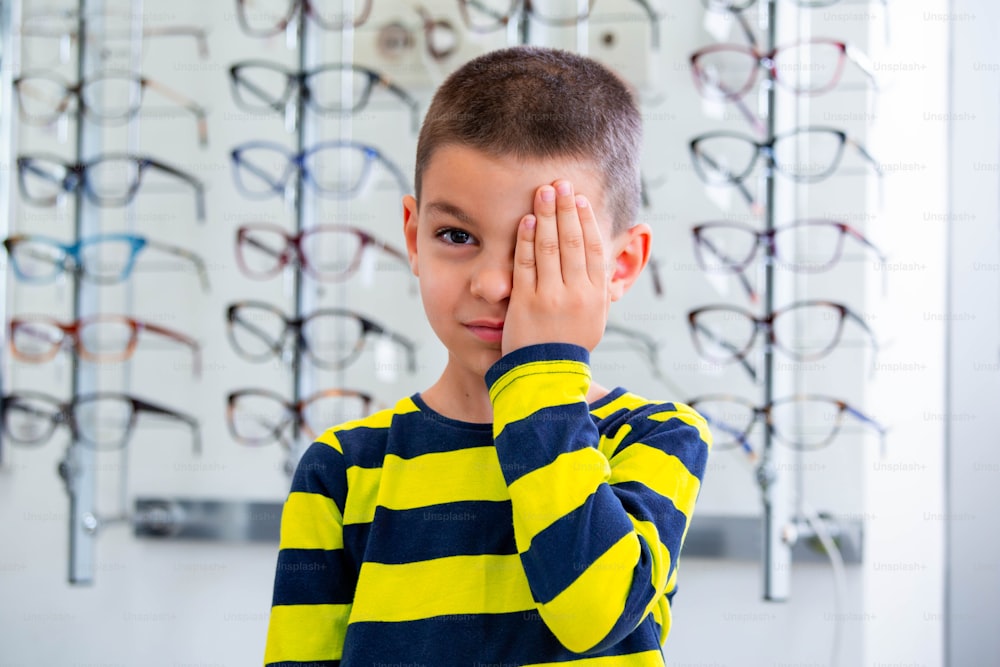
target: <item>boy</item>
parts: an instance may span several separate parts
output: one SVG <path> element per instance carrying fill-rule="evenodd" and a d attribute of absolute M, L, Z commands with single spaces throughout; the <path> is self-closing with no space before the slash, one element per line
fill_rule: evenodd
<path fill-rule="evenodd" d="M 517 47 L 485 54 L 454 72 L 436 93 L 418 138 L 414 197 L 404 196 L 404 236 L 430 324 L 449 352 L 443 375 L 428 389 L 398 402 L 393 408 L 329 429 L 304 453 L 285 506 L 265 662 L 270 665 L 377 666 L 574 665 L 600 666 L 663 665 L 661 645 L 669 630 L 678 558 L 711 447 L 706 422 L 686 405 L 645 400 L 620 388 L 609 391 L 590 380 L 589 353 L 603 336 L 609 303 L 623 296 L 649 258 L 650 229 L 635 222 L 639 193 L 640 116 L 631 95 L 615 76 L 591 59 L 552 49 Z"/>

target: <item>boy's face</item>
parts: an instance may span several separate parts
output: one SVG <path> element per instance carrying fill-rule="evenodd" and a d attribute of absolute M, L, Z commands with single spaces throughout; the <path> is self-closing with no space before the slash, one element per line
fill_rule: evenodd
<path fill-rule="evenodd" d="M 603 246 L 589 259 L 593 278 L 594 258 L 600 255 L 601 272 L 590 289 L 605 306 L 584 324 L 597 332 L 596 339 L 585 344 L 590 348 L 599 340 L 606 321 L 606 303 L 619 298 L 641 269 L 648 254 L 648 228 L 643 224 L 612 237 L 611 222 L 606 210 L 601 175 L 585 163 L 570 159 L 518 160 L 512 157 L 493 157 L 466 146 L 447 145 L 437 149 L 423 175 L 420 205 L 411 197 L 404 198 L 404 228 L 411 265 L 419 280 L 424 307 L 432 329 L 449 350 L 449 362 L 481 377 L 510 348 L 509 340 L 513 338 L 508 315 L 515 278 L 515 247 L 520 261 L 524 255 L 523 246 L 517 246 L 519 227 L 526 214 L 539 213 L 539 187 L 569 180 L 576 194 L 586 196 L 592 214 L 584 208 L 580 221 L 570 223 L 560 216 L 559 229 L 564 230 L 574 225 L 577 233 L 589 218 L 591 232 L 599 234 Z M 555 319 L 518 315 L 522 329 L 538 329 L 537 324 Z M 539 239 L 548 230 L 556 231 L 554 214 L 550 223 L 538 214 L 536 228 Z M 550 331 L 568 332 L 580 328 L 562 315 L 561 326 L 550 327 Z M 629 248 L 639 249 L 638 267 L 620 266 L 622 257 L 629 263 Z M 545 290 L 554 306 L 566 301 L 557 287 Z M 551 209 L 569 202 L 571 210 L 573 198 L 558 198 Z M 556 336 L 553 341 L 576 342 Z M 539 277 L 544 259 L 539 256 Z M 574 277 L 573 284 L 587 283 Z M 515 302 L 522 297 L 515 291 Z"/>

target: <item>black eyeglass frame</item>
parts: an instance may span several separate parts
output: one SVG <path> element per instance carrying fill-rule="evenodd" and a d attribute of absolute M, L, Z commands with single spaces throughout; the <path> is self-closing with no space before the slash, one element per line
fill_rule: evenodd
<path fill-rule="evenodd" d="M 116 392 L 96 392 L 74 396 L 68 401 L 63 402 L 50 395 L 35 391 L 20 391 L 4 395 L 0 407 L 0 422 L 2 422 L 4 434 L 13 442 L 19 445 L 34 446 L 43 444 L 49 440 L 57 427 L 64 423 L 70 430 L 74 442 L 98 451 L 112 451 L 122 449 L 128 444 L 136 423 L 138 414 L 144 412 L 178 420 L 188 425 L 192 431 L 194 454 L 201 454 L 201 439 L 199 423 L 195 417 L 124 393 Z M 81 429 L 74 411 L 81 405 L 107 399 L 122 401 L 130 405 L 131 410 L 128 424 L 120 441 L 110 446 L 96 442 L 87 437 Z M 8 422 L 10 412 L 17 401 L 26 399 L 37 400 L 53 407 L 53 412 L 46 416 L 51 427 L 43 436 L 30 440 L 26 440 L 11 432 Z"/>
<path fill-rule="evenodd" d="M 416 372 L 416 344 L 409 339 L 387 329 L 382 325 L 355 311 L 342 308 L 322 308 L 300 317 L 289 318 L 278 308 L 264 302 L 251 300 L 238 302 L 229 305 L 226 312 L 227 334 L 234 350 L 245 359 L 258 362 L 273 357 L 280 357 L 290 335 L 294 337 L 295 344 L 319 367 L 330 370 L 340 370 L 348 367 L 357 359 L 364 349 L 366 340 L 369 335 L 385 338 L 402 347 L 407 353 L 407 367 L 410 373 Z M 356 321 L 362 328 L 356 344 L 347 355 L 335 362 L 330 362 L 318 357 L 304 334 L 306 324 L 313 319 L 326 316 L 341 317 Z M 253 322 L 239 319 L 240 309 L 252 308 L 266 311 L 284 323 L 284 328 L 277 340 L 271 342 L 264 354 L 251 354 L 238 343 L 234 329 L 238 324 L 255 333 L 264 343 L 270 337 L 258 330 L 254 331 Z"/>
<path fill-rule="evenodd" d="M 195 190 L 197 219 L 203 222 L 205 218 L 205 187 L 199 179 L 185 171 L 147 156 L 116 152 L 101 154 L 84 162 L 69 163 L 57 156 L 46 154 L 21 155 L 17 157 L 19 191 L 25 201 L 36 206 L 49 207 L 57 205 L 60 194 L 49 197 L 33 196 L 25 180 L 29 174 L 57 185 L 63 193 L 71 194 L 82 188 L 88 200 L 95 205 L 103 207 L 120 207 L 130 205 L 141 186 L 144 172 L 150 168 L 158 169 L 188 183 Z M 123 195 L 112 197 L 103 196 L 95 190 L 87 176 L 88 171 L 101 163 L 113 160 L 129 162 L 135 167 L 135 181 L 129 183 Z M 66 174 L 60 179 L 54 179 L 39 167 L 44 161 L 62 168 Z"/>

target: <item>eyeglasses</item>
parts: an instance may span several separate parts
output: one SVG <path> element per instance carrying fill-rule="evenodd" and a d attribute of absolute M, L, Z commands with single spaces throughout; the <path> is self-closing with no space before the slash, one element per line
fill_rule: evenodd
<path fill-rule="evenodd" d="M 201 453 L 199 424 L 194 417 L 145 401 L 124 393 L 100 392 L 76 396 L 66 403 L 40 392 L 25 391 L 4 395 L 1 408 L 4 434 L 18 445 L 37 446 L 47 442 L 58 425 L 66 425 L 70 430 L 75 442 L 94 450 L 109 451 L 122 449 L 127 443 L 134 428 L 139 412 L 182 422 L 191 428 L 195 453 Z"/>
<path fill-rule="evenodd" d="M 181 170 L 148 157 L 121 153 L 106 153 L 84 163 L 68 163 L 55 156 L 47 155 L 21 156 L 17 158 L 20 191 L 26 201 L 37 206 L 55 206 L 64 193 L 72 194 L 82 188 L 89 201 L 101 207 L 120 207 L 131 203 L 139 189 L 145 172 L 151 168 L 162 171 L 184 181 L 194 188 L 196 197 L 197 218 L 204 221 L 204 186 L 197 178 Z"/>
<path fill-rule="evenodd" d="M 758 318 L 748 311 L 738 307 L 725 305 L 708 306 L 690 311 L 688 315 L 691 336 L 697 351 L 705 358 L 718 363 L 740 362 L 752 378 L 756 379 L 756 371 L 746 358 L 754 344 L 759 332 L 764 331 L 766 343 L 798 361 L 814 361 L 828 355 L 840 341 L 846 320 L 851 320 L 857 323 L 869 337 L 876 352 L 878 347 L 874 333 L 862 317 L 843 304 L 819 300 L 809 300 L 796 302 L 765 317 Z"/>
<path fill-rule="evenodd" d="M 287 318 L 281 310 L 263 302 L 245 301 L 230 305 L 227 310 L 227 331 L 231 344 L 240 355 L 251 361 L 262 361 L 274 357 L 281 357 L 290 339 L 317 365 L 323 368 L 335 370 L 346 368 L 356 360 L 364 348 L 367 339 L 370 335 L 386 338 L 406 350 L 409 372 L 416 371 L 415 345 L 412 341 L 353 311 L 345 309 L 322 309 L 300 318 Z"/>
<path fill-rule="evenodd" d="M 754 451 L 748 438 L 757 421 L 763 421 L 776 440 L 796 450 L 811 451 L 823 448 L 830 444 L 840 432 L 846 414 L 873 428 L 880 434 L 883 448 L 887 428 L 842 400 L 816 394 L 799 394 L 772 401 L 762 406 L 756 406 L 742 398 L 728 395 L 706 395 L 686 402 L 697 410 L 713 428 L 715 450 L 724 450 L 739 447 L 750 454 Z"/>
<path fill-rule="evenodd" d="M 644 331 L 619 325 L 612 322 L 607 322 L 605 328 L 605 336 L 601 341 L 601 349 L 609 349 L 614 342 L 614 338 L 606 336 L 610 334 L 621 337 L 621 341 L 624 345 L 640 354 L 649 365 L 655 369 L 659 369 L 659 344 Z"/>
<path fill-rule="evenodd" d="M 128 234 L 101 234 L 85 237 L 72 244 L 64 244 L 45 236 L 20 234 L 5 239 L 3 244 L 9 255 L 14 272 L 18 279 L 28 282 L 39 283 L 52 282 L 62 273 L 69 273 L 95 283 L 107 285 L 122 282 L 131 275 L 138 255 L 147 248 L 161 251 L 180 258 L 194 265 L 204 289 L 208 290 L 208 277 L 204 262 L 196 255 L 182 248 L 154 241 L 146 237 Z"/>
<path fill-rule="evenodd" d="M 348 27 L 357 28 L 367 20 L 370 13 L 372 4 L 371 0 L 357 0 L 347 6 L 354 11 L 344 11 L 343 3 L 317 0 L 237 0 L 237 17 L 241 28 L 246 34 L 256 37 L 268 37 L 281 33 L 295 21 L 299 12 L 303 12 L 321 28 L 331 31 L 340 31 Z"/>
<path fill-rule="evenodd" d="M 761 231 L 743 223 L 723 221 L 701 223 L 692 228 L 695 256 L 701 268 L 709 272 L 722 272 L 739 274 L 742 285 L 752 299 L 756 300 L 756 294 L 743 273 L 753 262 L 759 248 L 763 248 L 767 261 L 795 272 L 816 273 L 830 269 L 839 262 L 842 256 L 845 237 L 850 237 L 875 253 L 881 263 L 887 261 L 881 251 L 860 232 L 846 223 L 828 220 L 807 219 Z"/>
<path fill-rule="evenodd" d="M 576 9 L 565 9 L 560 11 L 559 6 L 553 8 L 550 3 L 540 3 L 544 6 L 540 10 L 532 0 L 459 0 L 459 7 L 463 20 L 468 28 L 475 32 L 489 32 L 507 26 L 515 16 L 522 12 L 540 22 L 552 26 L 574 26 L 589 19 L 596 0 L 588 0 L 585 7 L 580 7 L 580 3 L 575 3 Z M 659 46 L 658 24 L 659 16 L 647 0 L 635 0 L 647 15 L 651 23 L 654 48 Z"/>
<path fill-rule="evenodd" d="M 56 54 L 56 59 L 44 61 L 41 65 L 54 65 L 69 62 L 71 46 L 79 39 L 78 25 L 81 15 L 76 9 L 44 11 L 24 16 L 20 30 L 20 34 L 27 37 L 58 40 L 58 47 L 47 47 L 41 51 L 47 54 Z M 95 33 L 88 29 L 87 40 L 95 45 L 100 44 L 102 55 L 109 55 L 107 41 L 127 41 L 133 38 L 131 27 L 132 16 L 127 13 L 103 12 L 96 18 L 102 27 L 117 20 L 118 24 L 109 29 L 105 27 Z M 167 37 L 187 37 L 195 40 L 199 56 L 206 60 L 209 55 L 207 35 L 204 29 L 196 26 L 178 25 L 160 25 L 156 26 L 144 26 L 141 31 L 143 39 Z M 95 14 L 91 12 L 82 14 L 89 24 L 94 22 Z"/>
<path fill-rule="evenodd" d="M 718 12 L 727 12 L 732 14 L 750 43 L 755 45 L 757 40 L 743 12 L 755 4 L 758 0 L 702 0 L 702 3 L 707 10 Z M 813 9 L 829 7 L 838 4 L 841 0 L 789 0 L 794 4 L 803 9 Z M 887 44 L 889 40 L 888 0 L 880 0 L 886 14 L 885 27 L 885 36 Z"/>
<path fill-rule="evenodd" d="M 411 95 L 384 76 L 368 68 L 346 63 L 330 64 L 303 71 L 294 71 L 274 63 L 263 61 L 245 61 L 233 65 L 229 71 L 233 96 L 238 105 L 251 112 L 271 111 L 282 113 L 301 98 L 314 110 L 322 114 L 348 114 L 357 112 L 368 104 L 373 88 L 377 86 L 391 92 L 410 109 L 413 126 L 417 124 L 417 102 Z M 344 89 L 351 90 L 351 97 L 347 100 L 343 94 Z M 349 85 L 345 85 L 344 80 L 349 80 Z"/>
<path fill-rule="evenodd" d="M 72 85 L 60 76 L 47 73 L 31 73 L 18 78 L 13 81 L 18 96 L 20 116 L 26 123 L 43 126 L 50 125 L 67 114 L 71 100 L 75 98 L 79 107 L 84 113 L 104 123 L 123 123 L 134 117 L 139 112 L 146 89 L 155 90 L 197 117 L 199 138 L 201 145 L 207 144 L 207 123 L 205 109 L 189 98 L 151 79 L 127 72 L 109 70 Z"/>
<path fill-rule="evenodd" d="M 291 236 L 278 226 L 262 223 L 239 226 L 236 240 L 237 262 L 244 274 L 253 279 L 265 279 L 273 276 L 289 265 L 301 270 L 318 280 L 328 282 L 341 282 L 352 276 L 361 267 L 366 248 L 378 249 L 391 257 L 395 266 L 409 270 L 409 261 L 406 253 L 358 228 L 344 225 L 321 225 Z M 376 270 L 381 267 L 370 265 Z"/>
<path fill-rule="evenodd" d="M 765 53 L 752 46 L 733 44 L 717 44 L 700 49 L 691 55 L 690 62 L 696 86 L 703 96 L 737 101 L 755 86 L 759 69 L 767 70 L 776 82 L 792 92 L 802 95 L 818 95 L 832 90 L 840 80 L 847 60 L 854 62 L 877 89 L 877 83 L 872 65 L 866 55 L 850 45 L 833 39 L 815 38 L 775 48 Z"/>
<path fill-rule="evenodd" d="M 156 334 L 191 348 L 194 358 L 194 375 L 200 374 L 200 345 L 193 339 L 172 329 L 120 315 L 99 314 L 81 318 L 69 323 L 63 323 L 44 315 L 25 315 L 13 318 L 10 323 L 10 348 L 14 358 L 25 362 L 42 363 L 52 360 L 60 349 L 67 348 L 82 359 L 93 362 L 118 362 L 130 359 L 135 351 L 140 333 L 145 332 Z"/>
<path fill-rule="evenodd" d="M 291 177 L 298 171 L 302 172 L 304 180 L 313 186 L 321 196 L 337 199 L 347 199 L 359 196 L 370 178 L 373 164 L 378 162 L 391 173 L 403 193 L 409 192 L 410 188 L 401 170 L 379 150 L 370 145 L 348 140 L 333 140 L 320 143 L 299 153 L 294 153 L 280 144 L 263 141 L 245 143 L 232 150 L 231 155 L 236 183 L 245 196 L 256 199 L 286 195 L 295 182 Z"/>
<path fill-rule="evenodd" d="M 851 144 L 881 177 L 882 172 L 879 164 L 862 145 L 847 136 L 845 132 L 830 127 L 800 127 L 788 132 L 776 135 L 768 141 L 760 142 L 740 133 L 721 131 L 703 134 L 691 140 L 689 147 L 695 171 L 707 185 L 732 185 L 737 187 L 748 204 L 755 205 L 756 201 L 743 184 L 754 168 L 760 156 L 764 155 L 768 166 L 796 182 L 813 183 L 826 179 L 835 172 L 842 158 L 845 145 Z"/>
<path fill-rule="evenodd" d="M 242 389 L 229 394 L 227 401 L 227 421 L 230 432 L 234 439 L 242 444 L 253 446 L 266 445 L 276 441 L 289 450 L 293 443 L 289 430 L 301 429 L 310 440 L 315 440 L 317 434 L 329 427 L 366 416 L 371 413 L 374 398 L 362 392 L 346 389 L 330 389 L 318 392 L 303 400 L 296 402 L 289 402 L 280 395 L 265 389 Z"/>

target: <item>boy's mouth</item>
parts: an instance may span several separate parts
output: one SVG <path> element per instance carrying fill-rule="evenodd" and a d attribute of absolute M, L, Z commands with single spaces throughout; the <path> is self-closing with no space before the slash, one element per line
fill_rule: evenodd
<path fill-rule="evenodd" d="M 484 341 L 489 342 L 501 342 L 503 331 L 503 321 L 483 319 L 464 323 L 464 326 L 474 335 Z"/>

